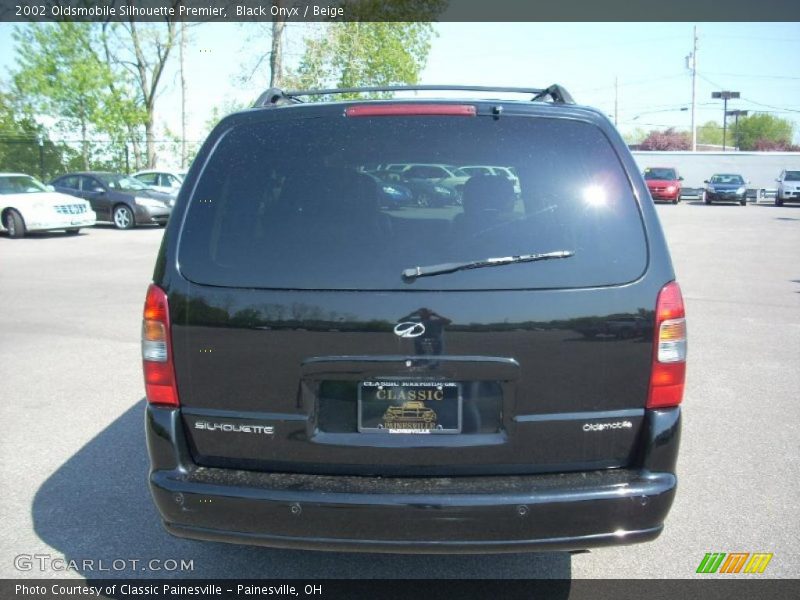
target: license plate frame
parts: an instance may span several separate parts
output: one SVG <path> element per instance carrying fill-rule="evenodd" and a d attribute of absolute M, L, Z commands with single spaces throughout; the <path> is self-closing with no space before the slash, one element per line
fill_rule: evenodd
<path fill-rule="evenodd" d="M 363 433 L 444 435 L 461 433 L 463 417 L 463 400 L 461 383 L 456 382 L 442 381 L 375 378 L 377 379 L 360 381 L 357 386 L 358 392 L 358 432 Z"/>

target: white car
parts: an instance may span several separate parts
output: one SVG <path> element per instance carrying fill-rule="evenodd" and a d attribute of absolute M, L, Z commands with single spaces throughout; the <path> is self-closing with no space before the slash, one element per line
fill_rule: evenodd
<path fill-rule="evenodd" d="M 459 170 L 466 172 L 471 176 L 480 175 L 498 175 L 503 176 L 512 181 L 515 194 L 519 195 L 521 192 L 521 188 L 519 180 L 514 171 L 510 167 L 478 165 L 471 165 L 469 166 L 461 166 Z"/>
<path fill-rule="evenodd" d="M 783 170 L 777 180 L 778 186 L 776 192 L 775 205 L 780 206 L 787 201 L 800 201 L 800 170 Z"/>
<path fill-rule="evenodd" d="M 170 204 L 174 204 L 174 200 L 177 196 L 183 181 L 185 173 L 162 170 L 146 170 L 135 173 L 133 177 L 153 190 L 165 193 L 171 195 L 173 200 Z"/>
<path fill-rule="evenodd" d="M 71 235 L 77 234 L 80 228 L 92 226 L 96 224 L 96 215 L 89 203 L 82 199 L 53 191 L 52 186 L 46 186 L 31 176 L 18 173 L 0 173 L 0 231 L 6 231 L 11 238 L 20 238 L 30 231 L 62 230 Z"/>

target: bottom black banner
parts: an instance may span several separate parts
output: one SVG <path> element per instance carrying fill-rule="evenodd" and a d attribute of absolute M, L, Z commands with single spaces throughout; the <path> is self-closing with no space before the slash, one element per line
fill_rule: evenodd
<path fill-rule="evenodd" d="M 650 600 L 674 600 L 683 596 L 713 600 L 752 599 L 795 599 L 800 597 L 800 580 L 740 580 L 728 579 L 662 580 L 446 580 L 383 579 L 357 580 L 84 580 L 79 579 L 45 580 L 7 580 L 0 580 L 0 599 L 65 600 L 97 598 L 150 600 L 154 599 L 181 600 L 208 598 L 224 600 L 262 598 L 318 598 L 329 600 L 404 599 L 408 598 L 454 600 L 477 598 L 499 598 L 503 600 L 639 598 Z"/>

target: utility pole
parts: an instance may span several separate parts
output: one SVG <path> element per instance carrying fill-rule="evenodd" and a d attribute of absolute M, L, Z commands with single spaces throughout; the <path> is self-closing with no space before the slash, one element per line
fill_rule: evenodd
<path fill-rule="evenodd" d="M 187 134 L 187 116 L 186 107 L 187 85 L 185 74 L 185 52 L 187 43 L 186 34 L 186 23 L 181 21 L 180 28 L 180 40 L 179 49 L 181 93 L 181 142 L 180 163 L 181 169 L 185 169 L 187 161 L 187 144 L 186 140 Z"/>
<path fill-rule="evenodd" d="M 691 111 L 692 151 L 696 153 L 697 147 L 697 143 L 696 124 L 695 120 L 696 116 L 696 77 L 697 55 L 697 44 L 698 40 L 697 33 L 697 27 L 694 25 L 693 34 L 693 49 L 689 56 L 686 57 L 687 61 L 687 67 L 692 71 L 692 92 Z"/>
<path fill-rule="evenodd" d="M 614 124 L 616 128 L 618 124 L 618 78 L 619 77 L 615 76 L 615 90 L 614 113 Z"/>

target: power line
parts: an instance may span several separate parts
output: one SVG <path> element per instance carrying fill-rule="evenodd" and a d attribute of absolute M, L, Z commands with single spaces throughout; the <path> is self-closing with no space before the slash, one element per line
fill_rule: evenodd
<path fill-rule="evenodd" d="M 739 98 L 742 100 L 758 106 L 762 106 L 775 109 L 786 112 L 795 113 L 800 113 L 800 110 L 790 109 L 790 108 L 772 105 L 758 102 L 748 98 L 743 97 Z M 720 89 L 724 89 L 725 86 L 723 86 L 709 79 L 702 74 L 698 73 L 698 77 Z"/>
<path fill-rule="evenodd" d="M 723 88 L 726 87 L 709 79 L 702 74 L 697 72 L 697 76 L 705 81 L 718 88 Z"/>
<path fill-rule="evenodd" d="M 649 109 L 674 109 L 675 111 L 679 111 L 683 108 L 688 108 L 688 103 L 681 103 L 679 104 L 651 105 L 650 104 L 641 106 L 641 108 L 637 108 L 628 106 L 620 111 L 621 112 L 638 114 L 642 114 L 649 111 Z"/>
<path fill-rule="evenodd" d="M 620 83 L 618 87 L 626 87 L 674 79 L 685 76 L 684 72 L 679 74 L 649 78 L 647 79 L 624 83 Z M 616 86 L 613 84 L 610 85 L 586 89 L 577 89 L 572 93 L 583 93 L 606 90 L 614 89 Z"/>
<path fill-rule="evenodd" d="M 710 74 L 724 76 L 728 77 L 745 78 L 777 79 L 796 80 L 800 80 L 800 77 L 776 75 L 750 74 L 721 73 L 721 72 L 709 72 Z"/>
<path fill-rule="evenodd" d="M 784 107 L 780 107 L 762 103 L 751 100 L 752 99 L 742 97 L 741 99 L 745 101 L 758 106 L 762 106 L 770 108 L 777 109 L 783 112 L 800 113 L 800 110 L 790 109 Z"/>
<path fill-rule="evenodd" d="M 793 42 L 795 43 L 800 42 L 800 39 L 796 38 L 774 38 L 768 37 L 746 36 L 726 35 L 722 35 L 716 34 L 708 39 L 742 39 L 747 40 L 762 41 Z"/>

